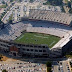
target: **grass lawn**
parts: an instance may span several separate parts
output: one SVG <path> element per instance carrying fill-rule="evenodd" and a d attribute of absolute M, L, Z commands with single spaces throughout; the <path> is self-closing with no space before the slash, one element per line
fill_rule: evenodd
<path fill-rule="evenodd" d="M 65 0 L 66 4 L 68 1 L 69 0 Z"/>
<path fill-rule="evenodd" d="M 16 43 L 20 43 L 31 44 L 43 44 L 48 45 L 49 48 L 51 48 L 61 39 L 58 37 L 54 36 L 45 34 L 33 33 L 25 33 L 23 34 L 15 40 Z"/>
<path fill-rule="evenodd" d="M 8 6 L 4 5 L 1 5 L 0 8 L 6 8 Z"/>

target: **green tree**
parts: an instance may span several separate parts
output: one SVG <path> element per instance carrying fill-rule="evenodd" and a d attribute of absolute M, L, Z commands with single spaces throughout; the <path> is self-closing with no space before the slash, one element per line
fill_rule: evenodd
<path fill-rule="evenodd" d="M 71 8 L 71 2 L 68 2 L 68 7 Z"/>
<path fill-rule="evenodd" d="M 47 67 L 47 72 L 51 72 L 51 67 Z"/>
<path fill-rule="evenodd" d="M 46 64 L 47 67 L 51 67 L 52 64 L 49 60 Z"/>
<path fill-rule="evenodd" d="M 9 72 L 5 69 L 3 70 L 1 71 L 3 72 Z"/>
<path fill-rule="evenodd" d="M 2 56 L 0 53 L 0 61 L 2 57 Z"/>
<path fill-rule="evenodd" d="M 5 4 L 5 1 L 3 0 L 2 3 Z"/>
<path fill-rule="evenodd" d="M 57 6 L 62 5 L 62 0 L 48 0 L 46 1 L 52 5 L 56 5 Z"/>
<path fill-rule="evenodd" d="M 9 23 L 12 23 L 12 19 L 13 15 L 12 13 L 11 16 L 9 18 Z"/>
<path fill-rule="evenodd" d="M 22 2 L 22 0 L 19 0 L 19 2 Z"/>
<path fill-rule="evenodd" d="M 34 0 L 30 0 L 31 4 Z"/>
<path fill-rule="evenodd" d="M 10 0 L 10 2 L 13 2 L 13 0 Z"/>
<path fill-rule="evenodd" d="M 71 13 L 72 15 L 72 7 L 69 11 L 69 13 Z"/>
<path fill-rule="evenodd" d="M 8 6 L 7 2 L 6 5 L 7 6 Z"/>

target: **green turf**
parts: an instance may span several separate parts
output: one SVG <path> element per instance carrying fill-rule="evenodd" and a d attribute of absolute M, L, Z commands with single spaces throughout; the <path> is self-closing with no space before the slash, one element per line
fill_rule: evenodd
<path fill-rule="evenodd" d="M 60 39 L 60 38 L 55 36 L 43 34 L 35 33 L 25 33 L 23 34 L 14 41 L 18 43 L 33 44 L 44 44 L 48 45 L 49 48 L 52 48 Z"/>

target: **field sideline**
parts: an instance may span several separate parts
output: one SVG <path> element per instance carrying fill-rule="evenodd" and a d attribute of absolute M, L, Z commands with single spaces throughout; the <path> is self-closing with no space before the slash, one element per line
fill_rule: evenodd
<path fill-rule="evenodd" d="M 25 33 L 23 34 L 15 40 L 16 43 L 20 43 L 31 44 L 43 44 L 48 45 L 49 48 L 51 48 L 61 39 L 58 37 L 54 36 L 45 34 L 35 33 Z"/>

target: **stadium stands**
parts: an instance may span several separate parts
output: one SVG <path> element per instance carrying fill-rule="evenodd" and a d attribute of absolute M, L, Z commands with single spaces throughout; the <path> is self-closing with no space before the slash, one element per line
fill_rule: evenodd
<path fill-rule="evenodd" d="M 58 30 L 54 28 L 48 28 L 36 27 L 28 27 L 27 30 L 27 32 L 32 32 L 43 33 L 52 35 L 57 36 L 62 38 L 65 34 L 68 34 L 62 30 Z"/>
<path fill-rule="evenodd" d="M 45 22 L 41 21 L 23 21 L 25 22 L 21 22 L 14 24 L 10 24 L 8 25 L 4 28 L 0 30 L 0 40 L 1 38 L 0 43 L 0 47 L 2 48 L 0 48 L 2 52 L 5 51 L 3 52 L 8 51 L 9 51 L 10 54 L 10 47 L 12 46 L 16 46 L 20 51 L 21 52 L 16 55 L 21 54 L 23 54 L 21 55 L 26 54 L 32 55 L 32 56 L 36 54 L 37 55 L 44 56 L 42 55 L 49 57 L 58 57 L 62 55 L 62 47 L 70 41 L 70 37 L 72 36 L 72 31 L 71 27 L 59 24 L 54 24 L 49 22 L 43 21 Z M 44 45 L 43 46 L 41 45 L 37 46 L 39 45 L 30 44 L 32 45 L 28 44 L 29 45 L 25 44 L 27 45 L 23 44 L 19 43 L 19 44 L 13 41 L 20 36 L 24 30 L 28 32 L 35 32 L 48 34 L 56 36 L 61 37 L 61 40 L 50 49 L 48 46 Z M 35 50 L 39 50 L 36 52 L 34 52 Z M 43 52 L 43 51 L 45 48 L 45 52 Z M 46 55 L 43 54 L 45 53 Z M 41 53 L 40 51 L 41 49 Z"/>
<path fill-rule="evenodd" d="M 33 9 L 31 9 L 30 12 L 29 19 L 39 20 L 43 20 L 47 21 L 56 22 L 63 24 L 70 25 L 70 24 L 72 20 L 72 15 L 70 14 L 58 12 L 45 10 Z"/>
<path fill-rule="evenodd" d="M 6 40 L 11 41 L 9 40 L 14 40 L 22 34 L 21 32 L 25 30 L 27 25 L 20 23 L 22 24 L 17 23 L 19 24 L 12 24 L 14 25 L 10 24 L 6 27 L 0 31 L 0 39 Z"/>
<path fill-rule="evenodd" d="M 24 30 L 26 30 L 28 32 L 35 32 L 48 34 L 56 36 L 63 38 L 64 35 L 65 37 L 66 33 L 67 35 L 70 28 L 56 24 L 56 25 L 49 23 L 45 22 L 47 23 L 43 22 L 39 21 L 41 22 L 34 22 L 30 21 L 28 22 L 21 22 L 14 24 L 10 24 L 1 30 L 0 31 L 0 39 L 6 40 L 11 41 L 9 40 L 14 40 L 21 35 Z M 42 27 L 41 28 L 41 26 L 42 26 Z"/>

